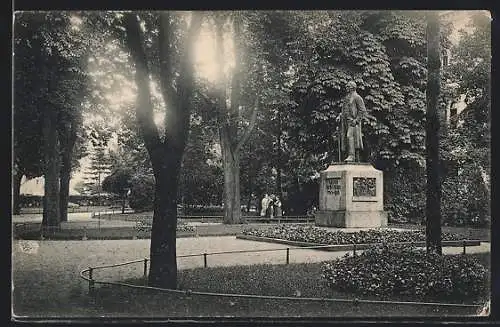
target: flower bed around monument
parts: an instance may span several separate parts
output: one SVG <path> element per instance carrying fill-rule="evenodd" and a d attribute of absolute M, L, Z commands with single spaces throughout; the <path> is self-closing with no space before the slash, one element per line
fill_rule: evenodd
<path fill-rule="evenodd" d="M 421 242 L 425 241 L 425 230 L 414 231 L 410 230 L 401 231 L 384 229 L 384 230 L 371 229 L 371 230 L 353 232 L 337 231 L 332 231 L 314 226 L 294 225 L 279 225 L 266 229 L 255 229 L 249 228 L 244 230 L 241 234 L 245 235 L 270 238 L 310 243 L 336 245 L 351 244 L 387 243 L 398 242 Z M 464 239 L 465 235 L 444 232 L 442 235 L 442 241 L 459 241 Z"/>
<path fill-rule="evenodd" d="M 357 256 L 348 255 L 323 265 L 322 276 L 333 289 L 360 294 L 369 294 L 384 297 L 395 295 L 404 295 L 423 300 L 453 299 L 454 301 L 473 300 L 481 301 L 488 296 L 488 271 L 478 260 L 473 257 L 465 255 L 446 255 L 428 254 L 424 251 L 405 246 L 374 246 Z"/>

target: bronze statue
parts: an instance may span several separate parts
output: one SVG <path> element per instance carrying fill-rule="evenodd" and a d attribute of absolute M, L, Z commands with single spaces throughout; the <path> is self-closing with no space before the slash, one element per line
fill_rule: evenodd
<path fill-rule="evenodd" d="M 360 152 L 363 148 L 362 122 L 366 116 L 366 110 L 363 99 L 356 91 L 356 84 L 353 80 L 347 83 L 346 89 L 347 94 L 343 101 L 341 114 L 336 118 L 337 122 L 341 122 L 340 138 L 341 148 L 344 153 L 347 152 L 346 162 L 360 161 Z"/>

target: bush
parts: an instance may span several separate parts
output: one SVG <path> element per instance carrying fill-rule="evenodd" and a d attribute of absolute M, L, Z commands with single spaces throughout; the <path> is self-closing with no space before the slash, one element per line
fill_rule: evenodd
<path fill-rule="evenodd" d="M 488 225 L 490 221 L 490 210 L 491 202 L 490 195 L 483 182 L 480 173 L 477 168 L 464 165 L 461 175 L 450 175 L 444 179 L 442 188 L 443 192 L 442 197 L 443 224 L 453 226 L 467 226 L 484 227 Z"/>
<path fill-rule="evenodd" d="M 426 187 L 425 171 L 418 167 L 400 167 L 395 171 L 390 171 L 384 172 L 384 188 L 385 210 L 387 210 L 389 222 L 402 223 L 420 223 L 425 215 Z"/>
<path fill-rule="evenodd" d="M 145 175 L 137 175 L 132 178 L 131 183 L 131 192 L 129 196 L 129 204 L 130 208 L 136 212 L 140 212 L 149 211 L 153 209 L 154 199 L 154 192 L 155 182 L 153 176 Z"/>
<path fill-rule="evenodd" d="M 363 230 L 357 232 L 331 231 L 325 229 L 312 226 L 282 224 L 280 225 L 266 229 L 246 229 L 241 233 L 248 235 L 273 238 L 312 243 L 337 245 L 342 244 L 354 244 L 374 243 L 409 242 L 426 241 L 425 230 L 412 231 L 412 230 L 399 231 L 393 230 L 381 230 L 373 229 L 365 231 Z M 460 240 L 464 239 L 465 235 L 456 234 L 447 232 L 442 232 L 442 240 Z"/>
<path fill-rule="evenodd" d="M 393 246 L 382 246 L 370 248 L 357 256 L 349 256 L 324 264 L 322 276 L 327 282 L 329 286 L 337 290 L 386 297 L 399 294 L 415 297 L 421 300 L 442 299 L 454 300 L 475 299 L 479 300 L 488 293 L 488 273 L 484 266 L 475 258 L 465 255 L 447 255 L 427 254 L 423 251 L 409 247 Z"/>

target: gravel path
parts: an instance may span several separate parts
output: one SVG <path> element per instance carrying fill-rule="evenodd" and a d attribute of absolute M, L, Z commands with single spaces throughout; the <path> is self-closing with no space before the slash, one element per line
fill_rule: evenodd
<path fill-rule="evenodd" d="M 25 241 L 13 240 L 12 257 L 14 312 L 21 315 L 25 312 L 43 312 L 74 304 L 76 309 L 81 297 L 87 293 L 88 284 L 79 278 L 79 272 L 87 267 L 124 262 L 148 257 L 150 240 L 105 240 L 69 241 Z M 211 255 L 207 257 L 208 266 L 226 266 L 260 264 L 264 263 L 273 264 L 285 263 L 287 245 L 249 241 L 237 239 L 233 236 L 219 237 L 177 238 L 177 256 L 207 252 L 217 252 L 237 250 L 278 249 L 281 251 Z M 143 262 L 111 269 L 103 269 L 94 273 L 94 279 L 109 281 L 135 277 L 140 277 L 143 273 Z M 303 249 L 290 249 L 290 263 L 315 262 L 325 261 L 342 256 L 346 252 L 332 252 Z M 178 258 L 178 268 L 182 269 L 203 267 L 203 257 Z M 489 243 L 482 243 L 482 246 L 468 248 L 468 253 L 489 251 Z M 460 253 L 462 248 L 445 248 L 444 253 Z M 22 308 L 19 313 L 15 308 Z M 40 299 L 42 293 L 45 297 Z"/>

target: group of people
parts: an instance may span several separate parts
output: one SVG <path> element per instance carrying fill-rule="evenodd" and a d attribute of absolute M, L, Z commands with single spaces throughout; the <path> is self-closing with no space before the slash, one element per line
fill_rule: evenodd
<path fill-rule="evenodd" d="M 270 195 L 266 193 L 263 198 L 261 204 L 261 217 L 266 217 L 270 218 L 277 217 L 281 217 L 283 213 L 282 210 L 282 204 L 278 196 L 277 196 L 273 194 Z"/>

